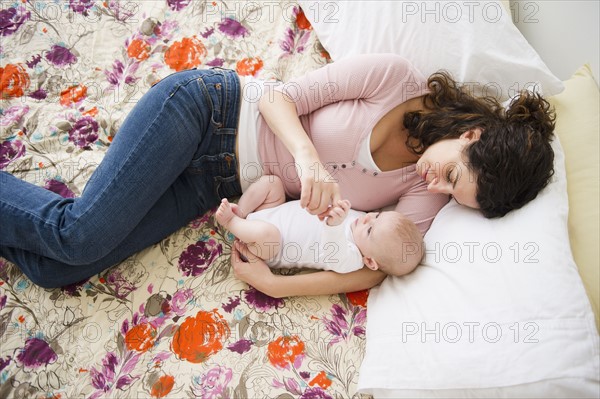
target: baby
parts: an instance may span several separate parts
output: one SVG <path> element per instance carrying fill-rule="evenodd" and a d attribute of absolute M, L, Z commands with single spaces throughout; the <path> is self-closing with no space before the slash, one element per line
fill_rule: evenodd
<path fill-rule="evenodd" d="M 265 175 L 251 185 L 241 197 L 237 205 L 229 203 L 227 199 L 223 199 L 215 215 L 218 222 L 246 244 L 252 253 L 265 261 L 271 268 L 287 268 L 296 267 L 329 270 L 340 273 L 346 273 L 366 267 L 392 275 L 399 276 L 409 273 L 418 265 L 423 255 L 423 242 L 421 234 L 415 224 L 396 211 L 364 213 L 350 209 L 351 203 L 346 200 L 341 200 L 329 209 L 323 221 L 301 208 L 300 201 L 285 201 L 285 194 L 282 182 L 277 176 Z"/>

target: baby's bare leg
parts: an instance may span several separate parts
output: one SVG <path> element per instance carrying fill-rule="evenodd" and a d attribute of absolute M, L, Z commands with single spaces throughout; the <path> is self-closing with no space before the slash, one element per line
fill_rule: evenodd
<path fill-rule="evenodd" d="M 244 218 L 250 213 L 261 209 L 272 208 L 285 202 L 285 193 L 281 179 L 279 177 L 272 175 L 265 175 L 260 177 L 257 181 L 250 186 L 247 191 L 243 194 L 238 202 L 236 214 L 241 217 Z"/>
<path fill-rule="evenodd" d="M 255 255 L 264 260 L 269 260 L 279 253 L 281 238 L 279 230 L 273 225 L 265 221 L 257 220 L 248 220 L 240 217 L 234 213 L 229 201 L 225 198 L 222 202 L 215 214 L 215 217 L 219 223 L 233 234 L 239 239 L 247 244 L 249 250 Z"/>

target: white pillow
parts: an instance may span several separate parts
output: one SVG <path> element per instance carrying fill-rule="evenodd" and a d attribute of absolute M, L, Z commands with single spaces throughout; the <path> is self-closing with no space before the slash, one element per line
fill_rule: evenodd
<path fill-rule="evenodd" d="M 426 255 L 421 266 L 405 278 L 387 277 L 381 286 L 371 290 L 368 306 L 366 355 L 360 370 L 359 390 L 377 397 L 598 397 L 600 393 L 599 370 L 599 340 L 591 307 L 572 257 L 567 230 L 568 210 L 564 156 L 560 143 L 555 139 L 555 174 L 551 183 L 533 202 L 499 219 L 485 219 L 479 212 L 463 207 L 452 201 L 439 212 L 425 238 Z"/>
<path fill-rule="evenodd" d="M 475 94 L 490 94 L 504 101 L 521 90 L 539 83 L 543 93 L 553 95 L 562 91 L 564 87 L 561 81 L 553 75 L 535 51 L 512 22 L 510 14 L 498 1 L 420 1 L 300 0 L 299 2 L 322 44 L 334 61 L 354 54 L 390 52 L 399 54 L 408 59 L 426 76 L 440 69 L 445 69 L 452 73 L 456 80 L 471 85 Z"/>

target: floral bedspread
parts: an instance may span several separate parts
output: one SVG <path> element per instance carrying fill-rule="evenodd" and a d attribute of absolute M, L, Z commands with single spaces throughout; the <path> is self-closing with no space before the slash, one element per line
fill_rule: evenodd
<path fill-rule="evenodd" d="M 367 292 L 331 296 L 272 299 L 234 278 L 229 265 L 232 236 L 218 227 L 211 211 L 160 242 L 93 278 L 61 289 L 45 290 L 33 285 L 14 265 L 0 258 L 0 398 L 136 398 L 159 397 L 244 398 L 347 398 L 355 395 L 359 366 L 364 354 Z M 153 83 L 172 72 L 195 67 L 220 66 L 236 69 L 240 74 L 284 80 L 329 62 L 302 10 L 289 0 L 263 1 L 145 0 L 140 1 L 44 0 L 0 0 L 0 169 L 67 197 L 77 196 L 110 144 L 127 112 Z"/>

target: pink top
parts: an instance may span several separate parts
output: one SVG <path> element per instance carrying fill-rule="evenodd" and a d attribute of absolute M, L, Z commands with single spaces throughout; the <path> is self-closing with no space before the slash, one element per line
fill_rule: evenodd
<path fill-rule="evenodd" d="M 362 140 L 372 131 L 377 122 L 393 108 L 404 102 L 427 93 L 426 79 L 412 64 L 400 56 L 392 54 L 368 54 L 339 60 L 275 88 L 294 100 L 301 123 L 317 149 L 321 161 L 338 182 L 342 197 L 350 201 L 354 210 L 369 211 L 396 204 L 396 209 L 415 222 L 423 234 L 427 231 L 435 215 L 448 201 L 448 195 L 427 193 L 426 184 L 417 174 L 415 164 L 411 164 L 397 170 L 378 172 L 356 162 Z M 293 157 L 260 116 L 259 121 L 258 147 L 265 174 L 275 174 L 283 180 L 286 192 L 290 198 L 297 199 L 300 194 L 300 181 L 295 169 Z"/>

